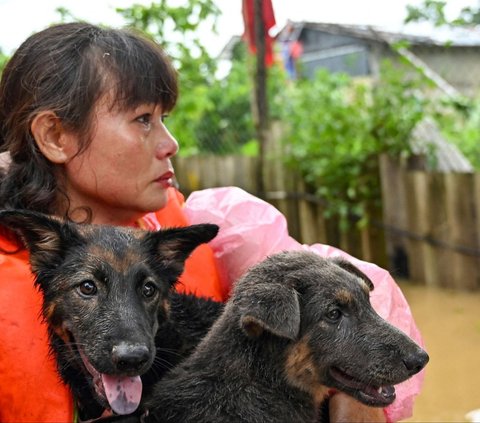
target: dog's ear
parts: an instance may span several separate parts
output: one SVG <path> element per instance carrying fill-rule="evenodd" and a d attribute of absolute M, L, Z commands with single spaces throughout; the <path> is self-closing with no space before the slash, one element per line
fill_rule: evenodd
<path fill-rule="evenodd" d="M 297 339 L 300 328 L 300 306 L 297 292 L 293 289 L 279 284 L 268 284 L 260 283 L 248 288 L 247 291 L 234 300 L 240 311 L 240 325 L 243 331 L 250 337 L 254 338 L 259 336 L 265 331 L 269 332 L 274 335 L 292 340 Z"/>
<path fill-rule="evenodd" d="M 363 280 L 367 285 L 370 291 L 374 290 L 374 285 L 373 283 L 368 276 L 359 269 L 349 261 L 345 259 L 341 258 L 333 258 L 332 261 L 334 263 L 345 270 L 357 276 Z"/>
<path fill-rule="evenodd" d="M 56 268 L 61 260 L 63 260 L 67 246 L 75 246 L 80 242 L 81 236 L 76 230 L 73 225 L 63 223 L 57 219 L 41 213 L 25 210 L 5 210 L 0 212 L 0 224 L 8 228 L 18 235 L 30 253 L 30 261 L 33 271 L 37 272 L 43 269 L 49 269 Z"/>
<path fill-rule="evenodd" d="M 178 276 L 182 273 L 185 261 L 198 246 L 211 240 L 218 234 L 219 226 L 212 224 L 198 224 L 185 227 L 162 229 L 156 232 L 149 232 L 145 234 L 144 242 L 151 253 L 159 259 L 163 265 L 169 267 Z"/>

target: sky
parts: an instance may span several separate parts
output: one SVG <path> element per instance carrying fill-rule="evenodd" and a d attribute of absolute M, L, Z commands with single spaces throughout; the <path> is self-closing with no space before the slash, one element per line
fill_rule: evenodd
<path fill-rule="evenodd" d="M 60 6 L 67 8 L 76 17 L 95 23 L 101 23 L 113 26 L 121 26 L 123 22 L 121 18 L 115 11 L 115 7 L 127 7 L 134 3 L 149 4 L 154 0 L 0 0 L 0 47 L 4 53 L 10 54 L 20 43 L 32 33 L 42 29 L 60 18 L 55 9 Z M 419 5 L 422 0 L 272 0 L 278 29 L 284 26 L 288 19 L 295 21 L 323 22 L 373 25 L 396 31 L 401 29 L 406 13 L 406 4 Z M 243 24 L 241 12 L 241 0 L 215 0 L 222 11 L 222 15 L 218 22 L 218 36 L 209 31 L 201 35 L 205 44 L 212 54 L 217 54 L 233 35 L 240 35 L 243 31 Z M 463 6 L 479 6 L 479 0 L 447 0 L 447 10 L 452 16 L 459 12 Z M 182 0 L 170 0 L 169 4 L 182 3 Z"/>

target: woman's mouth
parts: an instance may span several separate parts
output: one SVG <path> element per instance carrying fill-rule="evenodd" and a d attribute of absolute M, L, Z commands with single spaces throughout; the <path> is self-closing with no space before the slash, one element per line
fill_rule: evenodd
<path fill-rule="evenodd" d="M 166 189 L 171 187 L 173 186 L 173 182 L 174 172 L 172 171 L 167 171 L 154 181 L 158 183 L 162 186 L 162 187 Z"/>

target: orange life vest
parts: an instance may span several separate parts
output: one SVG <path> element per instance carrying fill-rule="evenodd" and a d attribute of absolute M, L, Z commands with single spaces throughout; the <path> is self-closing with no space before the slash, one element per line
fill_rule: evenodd
<path fill-rule="evenodd" d="M 14 254 L 0 254 L 0 422 L 71 422 L 74 418 L 74 405 L 70 390 L 62 381 L 56 369 L 55 359 L 49 352 L 47 328 L 41 319 L 42 296 L 33 285 L 33 277 L 29 265 L 27 251 L 23 250 Z M 208 245 L 203 245 L 196 249 L 187 261 L 178 289 L 219 300 L 224 299 L 213 253 Z M 155 214 L 162 227 L 185 226 L 188 222 L 182 211 L 183 195 L 172 189 L 169 194 L 169 201 L 166 207 Z M 0 238 L 0 247 L 11 252 L 14 248 L 7 240 Z"/>

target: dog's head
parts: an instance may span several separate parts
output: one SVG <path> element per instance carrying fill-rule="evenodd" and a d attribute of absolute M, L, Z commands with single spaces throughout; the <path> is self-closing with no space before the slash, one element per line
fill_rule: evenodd
<path fill-rule="evenodd" d="M 207 224 L 161 230 L 154 232 L 100 225 L 78 225 L 29 211 L 11 210 L 0 212 L 0 224 L 18 233 L 30 253 L 31 266 L 44 298 L 43 315 L 48 324 L 54 349 L 70 365 L 83 365 L 97 393 L 109 402 L 113 409 L 121 414 L 132 412 L 140 400 L 141 390 L 140 375 L 147 371 L 155 358 L 156 351 L 154 338 L 160 324 L 168 318 L 169 292 L 184 269 L 184 262 L 197 246 L 210 240 L 217 234 L 218 226 Z"/>
<path fill-rule="evenodd" d="M 240 326 L 249 338 L 261 338 L 265 332 L 288 341 L 283 365 L 287 381 L 318 398 L 331 388 L 345 392 L 367 405 L 385 407 L 395 400 L 395 385 L 407 379 L 421 370 L 428 361 L 428 355 L 407 336 L 380 317 L 371 306 L 369 298 L 373 285 L 367 276 L 349 262 L 341 259 L 324 259 L 313 253 L 301 252 L 287 252 L 273 256 L 256 266 L 236 284 L 232 302 L 240 319 Z"/>

